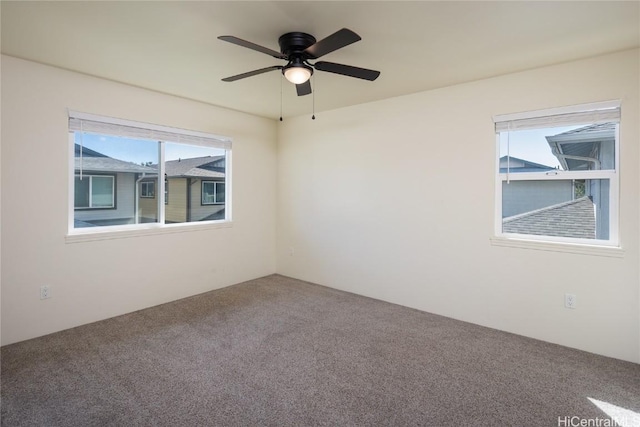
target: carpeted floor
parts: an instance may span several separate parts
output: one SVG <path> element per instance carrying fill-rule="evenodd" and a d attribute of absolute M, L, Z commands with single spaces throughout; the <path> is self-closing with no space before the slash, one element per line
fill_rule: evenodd
<path fill-rule="evenodd" d="M 640 366 L 498 331 L 275 275 L 141 311 L 1 348 L 2 401 L 2 425 L 9 426 L 381 426 L 559 426 L 561 421 L 608 418 L 589 398 L 640 413 Z"/>

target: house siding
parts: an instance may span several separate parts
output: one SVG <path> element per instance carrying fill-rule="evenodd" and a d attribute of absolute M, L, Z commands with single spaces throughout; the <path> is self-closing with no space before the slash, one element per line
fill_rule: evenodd
<path fill-rule="evenodd" d="M 120 223 L 133 223 L 134 219 L 135 201 L 135 196 L 134 192 L 135 184 L 135 179 L 133 174 L 127 173 L 116 173 L 116 192 L 115 196 L 116 204 L 116 209 L 95 209 L 75 210 L 74 215 L 75 220 L 91 222 L 100 221 L 117 221 Z M 84 171 L 85 174 L 90 175 L 92 171 Z"/>
<path fill-rule="evenodd" d="M 168 180 L 168 202 L 165 206 L 165 219 L 167 223 L 176 222 L 174 223 L 186 222 L 187 218 L 187 214 L 185 208 L 187 204 L 187 184 L 188 180 L 184 178 L 173 178 Z"/>
<path fill-rule="evenodd" d="M 543 208 L 564 202 L 569 201 L 573 199 L 573 186 L 572 181 L 564 180 L 562 181 L 512 181 L 508 183 L 503 182 L 502 187 L 503 207 L 502 218 L 508 217 Z"/>
<path fill-rule="evenodd" d="M 169 203 L 165 205 L 165 222 L 172 223 L 187 222 L 187 196 L 188 190 L 187 186 L 189 181 L 187 178 L 168 178 L 169 192 Z M 220 212 L 225 208 L 225 204 L 207 205 L 202 205 L 202 180 L 191 178 L 191 204 L 190 208 L 191 212 L 190 222 L 200 221 L 210 219 L 209 217 Z M 157 198 L 145 198 L 139 197 L 139 208 L 140 222 L 152 222 L 157 221 Z M 222 180 L 215 180 L 219 182 L 225 182 Z M 210 178 L 205 181 L 211 181 Z"/>
<path fill-rule="evenodd" d="M 152 198 L 147 198 L 139 197 L 139 202 L 138 207 L 139 223 L 157 222 L 158 217 L 157 212 L 158 211 L 157 207 L 158 203 L 157 184 L 156 185 L 156 196 Z M 138 183 L 138 192 L 140 189 L 141 183 Z"/>

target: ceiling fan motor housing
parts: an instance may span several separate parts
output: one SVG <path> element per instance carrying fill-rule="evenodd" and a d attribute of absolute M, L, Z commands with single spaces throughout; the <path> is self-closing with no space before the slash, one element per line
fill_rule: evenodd
<path fill-rule="evenodd" d="M 288 56 L 292 55 L 301 54 L 307 48 L 316 43 L 316 38 L 309 34 L 301 32 L 291 32 L 280 36 L 278 42 L 282 53 Z"/>

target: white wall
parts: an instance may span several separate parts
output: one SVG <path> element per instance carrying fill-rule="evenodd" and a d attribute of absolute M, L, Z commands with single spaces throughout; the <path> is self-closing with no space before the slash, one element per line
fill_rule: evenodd
<path fill-rule="evenodd" d="M 1 249 L 1 332 L 3 345 L 147 307 L 273 273 L 279 273 L 479 324 L 640 363 L 640 226 L 640 160 L 638 120 L 639 50 L 635 50 L 318 114 L 314 122 L 304 115 L 281 123 L 4 56 L 2 62 Z M 233 138 L 233 228 L 66 244 L 68 185 L 67 109 L 227 135 Z M 617 258 L 492 246 L 495 166 L 493 115 L 612 99 L 622 99 L 621 160 L 621 237 L 626 256 Z M 563 309 L 564 292 L 578 294 L 577 310 Z M 39 286 L 52 285 L 53 299 L 39 300 Z M 39 187 L 44 176 L 49 191 L 34 194 L 27 189 Z"/>
<path fill-rule="evenodd" d="M 275 269 L 276 125 L 274 121 L 4 56 L 1 63 L 2 153 L 2 240 L 2 344 L 7 344 L 136 310 L 274 273 Z M 66 244 L 69 164 L 67 109 L 224 135 L 233 138 L 233 226 L 229 228 Z M 39 300 L 39 287 L 44 284 L 52 286 L 52 299 Z"/>
<path fill-rule="evenodd" d="M 640 362 L 639 269 L 639 127 L 639 50 L 634 50 L 317 114 L 315 122 L 304 116 L 285 120 L 278 128 L 278 273 L 479 324 L 630 361 Z M 495 149 L 492 115 L 548 108 L 613 99 L 622 99 L 620 182 L 620 235 L 625 252 L 622 258 L 493 246 Z M 579 307 L 571 311 L 563 306 L 565 292 L 576 293 Z"/>

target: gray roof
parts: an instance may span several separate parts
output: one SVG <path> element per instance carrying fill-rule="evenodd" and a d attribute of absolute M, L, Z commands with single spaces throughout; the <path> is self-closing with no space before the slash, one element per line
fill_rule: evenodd
<path fill-rule="evenodd" d="M 191 158 L 174 160 L 165 162 L 165 172 L 168 177 L 185 177 L 208 178 L 224 178 L 225 176 L 224 162 L 219 161 L 224 160 L 225 156 L 207 156 L 205 157 Z M 221 162 L 223 166 L 218 166 Z"/>
<path fill-rule="evenodd" d="M 578 134 L 586 136 L 591 134 L 604 132 L 613 134 L 615 130 L 616 126 L 616 122 L 605 122 L 607 123 L 602 123 L 590 125 L 580 128 L 561 133 L 553 136 L 555 137 L 563 135 L 576 135 Z"/>
<path fill-rule="evenodd" d="M 101 153 L 79 145 L 75 143 L 75 168 L 78 172 L 82 166 L 82 171 L 91 172 L 117 172 L 144 173 L 153 176 L 158 175 L 158 165 L 145 166 L 112 158 Z M 225 156 L 206 156 L 184 159 L 172 160 L 165 162 L 165 173 L 167 177 L 172 178 L 178 177 L 193 178 L 225 178 L 224 160 Z M 82 158 L 79 157 L 82 150 Z"/>
<path fill-rule="evenodd" d="M 75 168 L 77 172 L 82 168 L 83 171 L 108 172 L 137 173 L 157 174 L 157 169 L 151 166 L 145 166 L 108 157 L 82 157 L 84 158 L 75 157 Z"/>
<path fill-rule="evenodd" d="M 514 173 L 521 172 L 534 172 L 554 170 L 554 168 L 550 166 L 537 163 L 527 160 L 512 156 L 503 156 L 499 159 L 501 164 L 504 160 L 509 166 L 509 171 Z M 507 167 L 500 167 L 500 173 L 507 173 Z M 517 166 L 511 164 L 513 163 L 517 163 L 522 162 L 522 166 Z"/>
<path fill-rule="evenodd" d="M 596 238 L 596 226 L 594 205 L 590 198 L 586 196 L 581 198 L 525 213 L 509 217 L 503 219 L 503 232 L 536 235 L 592 239 Z"/>
<path fill-rule="evenodd" d="M 76 143 L 74 148 L 75 150 L 75 162 L 74 166 L 76 171 L 82 170 L 88 172 L 92 171 L 96 172 L 127 173 L 138 173 L 157 174 L 157 166 L 146 166 L 113 158 L 91 149 L 80 145 Z"/>
<path fill-rule="evenodd" d="M 112 158 L 101 153 L 75 144 L 75 168 L 78 172 L 82 166 L 82 171 L 107 172 L 115 172 L 144 173 L 152 175 L 157 175 L 157 165 L 145 166 Z M 167 177 L 223 178 L 225 177 L 224 156 L 207 156 L 203 157 L 181 159 L 165 162 L 165 173 Z M 81 151 L 84 157 L 79 158 Z"/>

